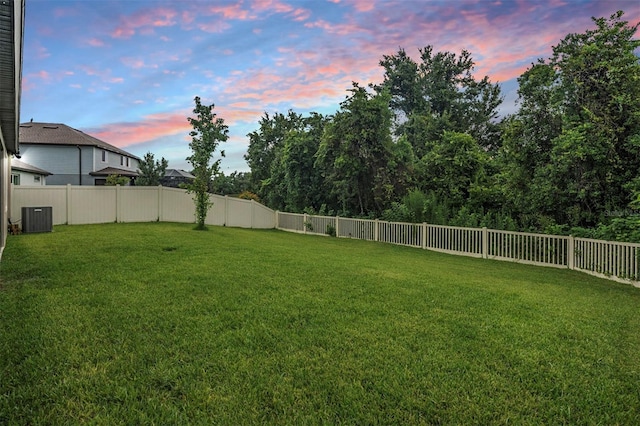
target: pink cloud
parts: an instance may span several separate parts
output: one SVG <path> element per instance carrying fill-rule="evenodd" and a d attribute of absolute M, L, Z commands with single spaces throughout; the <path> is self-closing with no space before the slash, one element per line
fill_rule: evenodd
<path fill-rule="evenodd" d="M 105 141 L 118 147 L 123 147 L 152 140 L 163 137 L 183 133 L 188 134 L 190 126 L 186 119 L 188 113 L 184 112 L 173 112 L 147 115 L 141 120 L 137 122 L 105 123 L 102 127 L 94 129 L 87 129 L 88 133 L 97 138 Z"/>
<path fill-rule="evenodd" d="M 93 47 L 104 47 L 105 45 L 105 43 L 101 40 L 96 38 L 92 38 L 88 40 L 85 43 Z"/>
<path fill-rule="evenodd" d="M 23 76 L 22 79 L 21 84 L 22 92 L 24 93 L 28 92 L 37 87 L 31 80 L 31 77 L 27 76 Z"/>
<path fill-rule="evenodd" d="M 167 112 L 148 114 L 138 121 L 134 122 L 106 123 L 99 128 L 85 129 L 88 134 L 121 148 L 162 138 L 183 136 L 187 138 L 192 128 L 187 119 L 194 114 L 190 111 L 179 110 Z M 238 122 L 250 122 L 257 121 L 264 111 L 256 105 L 247 104 L 223 107 L 216 106 L 214 110 L 218 117 L 223 119 L 229 127 Z"/>
<path fill-rule="evenodd" d="M 121 62 L 126 66 L 130 68 L 136 69 L 140 69 L 145 67 L 145 64 L 143 60 L 135 58 L 127 57 L 123 57 L 122 59 L 121 57 Z"/>
<path fill-rule="evenodd" d="M 183 24 L 188 25 L 192 23 L 195 19 L 195 13 L 194 13 L 190 11 L 183 11 L 181 14 L 181 19 Z"/>
<path fill-rule="evenodd" d="M 96 77 L 103 83 L 119 84 L 124 82 L 124 77 L 113 77 L 110 69 L 97 69 L 93 67 L 86 65 L 82 65 L 78 67 L 88 76 Z M 107 90 L 109 87 L 103 87 L 101 88 Z"/>
<path fill-rule="evenodd" d="M 302 8 L 297 8 L 287 3 L 282 2 L 278 0 L 254 0 L 252 4 L 252 9 L 255 10 L 265 12 L 270 12 L 288 15 L 292 17 L 294 21 L 302 21 L 306 20 L 311 16 L 311 12 L 309 10 Z"/>
<path fill-rule="evenodd" d="M 44 70 L 40 70 L 36 75 L 42 80 L 46 82 L 50 81 L 51 79 L 50 73 Z"/>
<path fill-rule="evenodd" d="M 304 26 L 308 28 L 319 28 L 330 34 L 335 34 L 341 36 L 345 36 L 362 32 L 367 31 L 366 29 L 356 24 L 344 23 L 346 24 L 333 24 L 323 20 L 319 19 L 318 21 L 305 23 Z"/>
<path fill-rule="evenodd" d="M 198 29 L 205 32 L 210 33 L 220 33 L 232 27 L 226 22 L 219 20 L 217 20 L 212 22 L 202 23 L 198 25 Z"/>
<path fill-rule="evenodd" d="M 311 16 L 311 12 L 309 10 L 301 8 L 299 8 L 294 10 L 292 14 L 294 22 L 295 21 L 306 21 Z"/>
<path fill-rule="evenodd" d="M 225 19 L 240 20 L 254 19 L 255 18 L 250 15 L 250 11 L 242 8 L 242 3 L 237 3 L 232 5 L 217 5 L 209 7 L 209 12 L 220 15 Z"/>
<path fill-rule="evenodd" d="M 153 33 L 153 28 L 172 26 L 176 24 L 175 19 L 178 13 L 171 9 L 163 7 L 153 9 L 148 9 L 140 11 L 129 16 L 125 16 L 121 17 L 119 26 L 112 32 L 111 36 L 115 38 L 129 38 L 134 35 L 137 31 L 148 34 Z"/>
<path fill-rule="evenodd" d="M 368 12 L 374 9 L 376 3 L 372 0 L 349 0 L 349 4 L 351 4 L 354 8 L 356 10 L 359 12 Z"/>

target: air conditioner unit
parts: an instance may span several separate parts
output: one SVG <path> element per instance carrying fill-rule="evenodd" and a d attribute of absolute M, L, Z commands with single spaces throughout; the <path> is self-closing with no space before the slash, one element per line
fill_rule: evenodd
<path fill-rule="evenodd" d="M 52 232 L 52 207 L 22 207 L 22 233 Z"/>

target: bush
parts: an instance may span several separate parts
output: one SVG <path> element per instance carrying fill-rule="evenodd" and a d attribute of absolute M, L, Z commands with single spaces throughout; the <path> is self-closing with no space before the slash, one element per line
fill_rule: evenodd
<path fill-rule="evenodd" d="M 238 198 L 242 199 L 251 200 L 258 202 L 260 201 L 258 195 L 254 193 L 247 190 L 244 191 L 238 195 Z"/>

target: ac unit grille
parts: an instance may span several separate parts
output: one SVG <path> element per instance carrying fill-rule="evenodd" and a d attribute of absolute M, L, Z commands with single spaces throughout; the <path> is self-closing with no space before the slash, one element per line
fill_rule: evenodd
<path fill-rule="evenodd" d="M 22 232 L 25 233 L 52 232 L 52 207 L 22 207 Z"/>

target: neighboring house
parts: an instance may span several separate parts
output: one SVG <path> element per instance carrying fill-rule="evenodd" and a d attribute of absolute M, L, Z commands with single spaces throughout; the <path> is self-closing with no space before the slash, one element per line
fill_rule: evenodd
<path fill-rule="evenodd" d="M 25 4 L 24 0 L 2 0 L 0 4 L 0 139 L 0 259 L 5 246 L 9 219 L 11 164 L 11 155 L 19 153 L 19 134 L 18 129 L 20 106 L 24 24 L 24 14 Z"/>
<path fill-rule="evenodd" d="M 139 158 L 125 151 L 78 130 L 64 124 L 52 123 L 29 122 L 20 124 L 19 132 L 20 136 L 20 151 L 22 161 L 52 173 L 47 179 L 46 185 L 104 185 L 108 176 L 114 174 L 128 177 L 133 180 L 138 174 Z"/>
<path fill-rule="evenodd" d="M 12 157 L 11 162 L 11 183 L 15 185 L 30 186 L 42 186 L 46 184 L 46 177 L 52 174 L 51 173 L 16 159 Z"/>
<path fill-rule="evenodd" d="M 180 187 L 180 184 L 188 183 L 194 180 L 195 176 L 190 173 L 183 170 L 175 169 L 167 169 L 164 176 L 161 180 L 161 185 L 168 187 Z"/>

